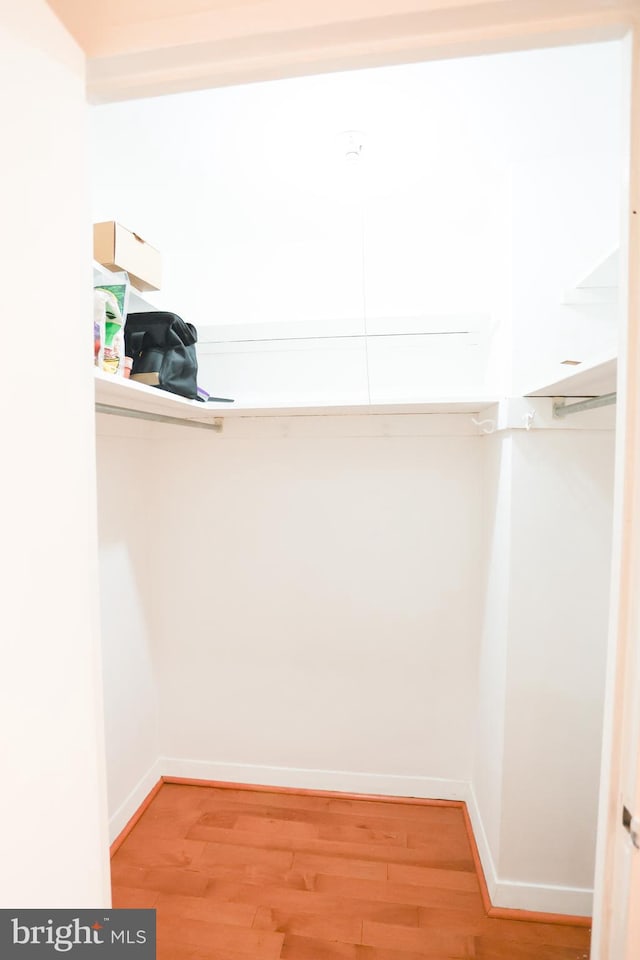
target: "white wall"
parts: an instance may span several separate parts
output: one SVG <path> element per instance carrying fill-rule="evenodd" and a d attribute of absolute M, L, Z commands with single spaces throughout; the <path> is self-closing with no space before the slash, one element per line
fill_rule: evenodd
<path fill-rule="evenodd" d="M 473 430 L 467 416 L 450 418 L 410 417 L 298 418 L 283 422 L 263 420 L 256 426 L 227 422 L 228 436 L 165 436 L 175 452 L 169 462 L 161 444 L 155 455 L 164 468 L 162 542 L 171 544 L 169 556 L 158 547 L 155 556 L 158 670 L 164 772 L 226 779 L 425 796 L 461 796 L 470 775 L 478 638 L 481 550 L 481 439 L 454 434 Z"/>
<path fill-rule="evenodd" d="M 251 85 L 92 108 L 94 209 L 96 219 L 120 215 L 163 251 L 167 268 L 162 299 L 173 301 L 201 329 L 213 324 L 357 319 L 364 331 L 365 297 L 367 317 L 485 312 L 500 274 L 494 247 L 494 220 L 503 188 L 503 171 L 481 131 L 468 132 L 467 86 L 483 74 L 480 60 L 426 64 Z M 354 128 L 364 131 L 362 162 L 347 163 L 341 132 Z M 124 154 L 109 158 L 104 148 L 104 132 L 116 129 L 128 146 Z M 362 203 L 365 199 L 365 291 L 363 287 Z"/>
<path fill-rule="evenodd" d="M 594 844 L 585 844 L 584 837 L 595 839 L 607 638 L 612 522 L 614 432 L 610 431 L 536 431 L 514 436 L 510 614 L 504 769 L 509 772 L 504 796 L 500 869 L 505 877 L 517 878 L 518 864 L 526 862 L 530 881 L 589 887 L 593 884 Z M 531 783 L 539 784 L 539 791 L 531 790 Z"/>
<path fill-rule="evenodd" d="M 473 781 L 476 812 L 475 824 L 494 905 L 585 914 L 590 911 L 593 880 L 607 636 L 612 520 L 614 434 L 612 430 L 562 430 L 515 431 L 489 440 L 488 502 L 498 504 L 487 511 L 490 565 L 480 675 L 480 696 Z"/>
<path fill-rule="evenodd" d="M 0 171 L 2 310 L 12 331 L 20 331 L 28 353 L 6 346 L 1 382 L 3 419 L 2 578 L 3 643 L 0 682 L 0 762 L 4 786 L 0 799 L 0 906 L 5 907 L 93 907 L 110 905 L 97 595 L 93 390 L 91 360 L 90 226 L 85 144 L 84 59 L 44 2 L 0 0 L 0 109 L 3 143 Z"/>
<path fill-rule="evenodd" d="M 118 834 L 160 777 L 157 693 L 153 659 L 153 629 L 152 618 L 155 594 L 151 565 L 153 551 L 167 548 L 156 539 L 157 514 L 152 504 L 157 484 L 150 454 L 150 443 L 145 425 L 108 416 L 98 416 L 97 441 L 99 548 L 105 699 L 105 730 L 111 841 Z"/>
<path fill-rule="evenodd" d="M 500 855 L 505 724 L 505 702 L 507 687 L 507 654 L 509 639 L 509 603 L 511 581 L 512 473 L 513 444 L 511 434 L 500 433 L 483 437 L 483 530 L 485 549 L 482 568 L 478 571 L 482 583 L 483 603 L 479 659 L 477 711 L 474 722 L 474 752 L 472 778 L 473 800 L 481 814 L 473 823 L 491 896 L 495 894 L 495 879 Z"/>

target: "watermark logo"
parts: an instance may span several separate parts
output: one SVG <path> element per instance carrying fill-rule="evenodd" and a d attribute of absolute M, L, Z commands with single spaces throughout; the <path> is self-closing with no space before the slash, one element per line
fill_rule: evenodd
<path fill-rule="evenodd" d="M 21 910 L 1 909 L 0 914 L 0 957 L 4 960 L 40 958 L 68 956 L 73 960 L 109 960 L 126 956 L 133 960 L 156 960 L 156 911 L 151 909 L 116 909 L 108 911 L 72 910 Z"/>

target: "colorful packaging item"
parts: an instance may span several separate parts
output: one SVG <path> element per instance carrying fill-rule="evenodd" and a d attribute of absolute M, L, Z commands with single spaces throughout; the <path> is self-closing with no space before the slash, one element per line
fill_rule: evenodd
<path fill-rule="evenodd" d="M 108 277 L 110 282 L 97 284 L 94 289 L 96 298 L 96 311 L 102 310 L 101 318 L 98 322 L 100 327 L 101 343 L 98 353 L 98 367 L 104 371 L 119 376 L 125 376 L 125 353 L 124 330 L 129 298 L 129 277 L 124 271 Z M 102 330 L 102 314 L 104 318 L 104 334 Z M 94 315 L 94 335 L 96 321 Z M 97 305 L 99 299 L 101 308 Z"/>
<path fill-rule="evenodd" d="M 105 337 L 106 302 L 102 294 L 94 289 L 94 364 L 102 370 L 103 360 L 103 353 Z"/>
<path fill-rule="evenodd" d="M 100 352 L 101 368 L 105 372 L 120 376 L 124 376 L 124 358 L 125 354 L 124 337 L 124 319 L 121 314 L 118 302 L 114 294 L 110 291 L 99 288 L 94 292 L 101 302 L 104 315 L 104 336 Z"/>

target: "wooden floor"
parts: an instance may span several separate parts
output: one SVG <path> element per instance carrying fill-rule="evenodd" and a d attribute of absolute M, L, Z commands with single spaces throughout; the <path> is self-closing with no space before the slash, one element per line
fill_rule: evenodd
<path fill-rule="evenodd" d="M 157 908 L 159 960 L 443 960 L 586 960 L 590 933 L 582 927 L 490 919 L 485 915 L 461 808 L 447 806 L 431 806 L 165 784 L 112 859 L 113 906 Z"/>

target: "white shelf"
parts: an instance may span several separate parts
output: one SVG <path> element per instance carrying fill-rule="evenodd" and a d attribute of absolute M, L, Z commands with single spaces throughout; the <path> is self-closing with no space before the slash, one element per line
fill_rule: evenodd
<path fill-rule="evenodd" d="M 194 401 L 95 369 L 95 403 L 136 413 L 166 416 L 176 419 L 210 424 L 221 417 L 279 417 L 302 416 L 332 416 L 370 414 L 405 414 L 420 413 L 449 414 L 453 413 L 478 414 L 499 400 L 497 396 L 458 399 L 452 398 L 440 398 L 429 401 L 375 404 L 329 404 L 287 405 L 264 407 L 248 405 Z"/>
<path fill-rule="evenodd" d="M 583 363 L 576 367 L 569 367 L 567 375 L 560 379 L 549 383 L 528 392 L 525 396 L 534 397 L 587 397 L 600 396 L 615 392 L 617 387 L 617 358 L 612 354 L 587 363 Z"/>
<path fill-rule="evenodd" d="M 615 304 L 617 300 L 619 277 L 619 266 L 620 258 L 618 249 L 616 249 L 592 268 L 590 272 L 565 293 L 562 300 L 562 304 L 575 306 L 599 304 Z"/>
<path fill-rule="evenodd" d="M 187 399 L 146 385 L 104 372 L 94 367 L 95 385 L 95 402 L 140 412 L 151 413 L 182 417 L 186 419 L 193 418 L 203 411 L 204 404 L 198 401 Z"/>
<path fill-rule="evenodd" d="M 267 417 L 316 416 L 339 416 L 373 414 L 452 414 L 456 413 L 473 414 L 480 413 L 497 402 L 499 397 L 484 397 L 472 399 L 439 398 L 427 401 L 412 402 L 357 404 L 308 404 L 261 407 L 235 404 L 231 407 L 220 404 L 207 403 L 207 407 L 216 409 L 214 416 Z"/>

